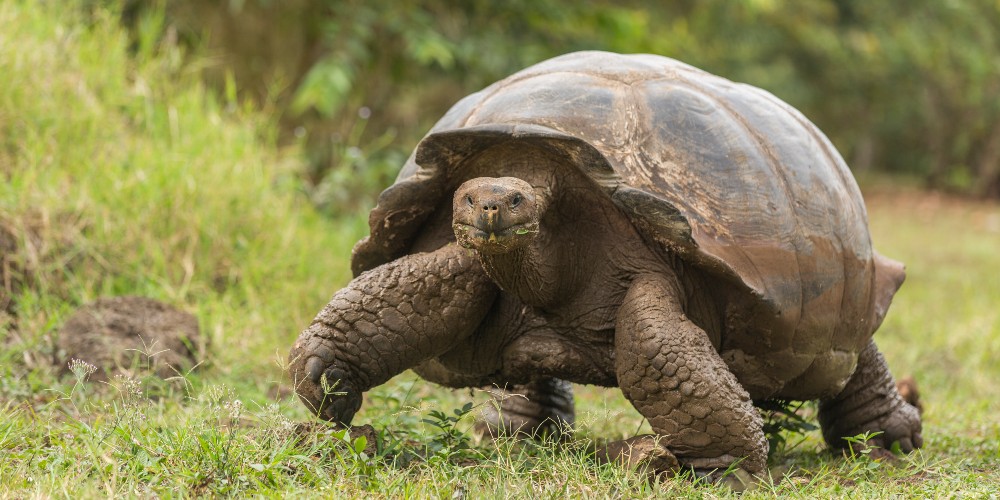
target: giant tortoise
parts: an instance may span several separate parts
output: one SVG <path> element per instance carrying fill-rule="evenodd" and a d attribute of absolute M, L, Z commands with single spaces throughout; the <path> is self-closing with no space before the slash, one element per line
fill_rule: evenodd
<path fill-rule="evenodd" d="M 922 445 L 919 411 L 899 397 L 891 375 L 872 338 L 904 277 L 903 265 L 873 251 L 863 198 L 846 164 L 827 138 L 797 110 L 761 89 L 727 80 L 666 57 L 579 51 L 536 64 L 461 100 L 432 128 L 370 213 L 370 234 L 353 248 L 354 280 L 336 294 L 294 344 L 289 361 L 299 397 L 321 417 L 347 425 L 360 407 L 363 393 L 407 369 L 447 387 L 494 386 L 499 409 L 485 416 L 494 429 L 532 432 L 573 421 L 572 383 L 617 387 L 651 425 L 657 444 L 682 466 L 704 472 L 737 465 L 752 474 L 764 471 L 768 449 L 755 401 L 818 399 L 823 436 L 832 447 L 848 446 L 843 438 L 876 431 L 875 444 L 909 451 Z"/>

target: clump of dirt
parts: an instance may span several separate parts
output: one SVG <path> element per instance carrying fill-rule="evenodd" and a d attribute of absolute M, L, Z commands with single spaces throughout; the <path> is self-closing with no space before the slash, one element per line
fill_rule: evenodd
<path fill-rule="evenodd" d="M 64 372 L 69 372 L 68 363 L 74 358 L 94 364 L 99 369 L 91 377 L 95 380 L 106 380 L 109 374 L 123 371 L 132 374 L 148 371 L 165 378 L 182 373 L 199 362 L 204 350 L 197 319 L 193 315 L 168 305 L 145 297 L 125 296 L 101 299 L 81 307 L 65 323 L 57 335 L 58 356 Z"/>

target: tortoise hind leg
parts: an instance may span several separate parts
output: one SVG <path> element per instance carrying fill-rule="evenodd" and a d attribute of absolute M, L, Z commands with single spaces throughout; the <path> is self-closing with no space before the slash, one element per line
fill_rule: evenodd
<path fill-rule="evenodd" d="M 727 469 L 734 464 L 753 475 L 764 472 L 768 447 L 762 429 L 762 421 L 750 398 L 715 350 L 707 334 L 683 315 L 675 286 L 662 275 L 643 275 L 633 282 L 618 313 L 615 336 L 616 370 L 622 391 L 640 413 L 648 419 L 661 445 L 674 455 L 681 466 L 694 468 L 698 473 Z M 624 461 L 635 462 L 633 456 Z"/>
<path fill-rule="evenodd" d="M 495 388 L 490 391 L 494 399 L 483 409 L 483 418 L 477 427 L 482 432 L 491 436 L 522 434 L 538 438 L 548 435 L 558 436 L 575 422 L 572 388 L 569 382 L 553 378 L 543 378 L 526 384 L 513 385 L 503 389 Z"/>
<path fill-rule="evenodd" d="M 824 438 L 832 448 L 846 448 L 850 443 L 843 438 L 856 436 L 868 432 L 878 432 L 882 433 L 869 440 L 869 444 L 888 449 L 897 441 L 902 452 L 909 452 L 922 446 L 920 410 L 903 400 L 883 357 L 872 340 L 864 349 L 860 354 L 857 368 L 845 387 L 837 396 L 820 402 L 819 418 Z"/>

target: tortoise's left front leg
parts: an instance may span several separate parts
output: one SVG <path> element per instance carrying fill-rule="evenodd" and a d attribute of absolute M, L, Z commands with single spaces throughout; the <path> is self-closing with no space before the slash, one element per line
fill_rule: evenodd
<path fill-rule="evenodd" d="M 322 418 L 348 425 L 361 405 L 363 393 L 409 368 L 446 351 L 473 332 L 494 302 L 498 289 L 485 273 L 475 256 L 457 245 L 450 244 L 433 252 L 405 256 L 362 274 L 337 293 L 296 341 L 289 357 L 294 387 L 302 401 Z"/>
<path fill-rule="evenodd" d="M 645 275 L 635 279 L 627 293 L 618 315 L 615 336 L 616 368 L 622 392 L 642 415 L 648 419 L 656 435 L 655 440 L 661 455 L 669 451 L 682 466 L 694 468 L 699 473 L 726 469 L 735 464 L 751 474 L 761 474 L 765 469 L 768 446 L 762 430 L 762 422 L 747 393 L 715 350 L 706 332 L 689 320 L 683 312 L 677 287 L 671 280 L 659 275 Z M 623 455 L 622 446 L 609 446 L 608 455 Z M 642 439 L 634 438 L 624 443 L 625 447 L 635 447 Z M 661 457 L 661 463 L 670 463 Z"/>

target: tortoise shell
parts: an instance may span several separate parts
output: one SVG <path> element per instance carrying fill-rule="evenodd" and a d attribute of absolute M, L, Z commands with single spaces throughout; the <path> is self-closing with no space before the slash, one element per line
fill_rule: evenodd
<path fill-rule="evenodd" d="M 351 266 L 355 275 L 404 255 L 430 215 L 451 195 L 448 172 L 467 158 L 492 145 L 509 140 L 528 141 L 568 158 L 623 210 L 650 245 L 718 278 L 745 298 L 726 307 L 726 329 L 718 350 L 754 397 L 818 397 L 842 387 L 855 369 L 857 355 L 877 328 L 903 278 L 902 265 L 876 254 L 872 247 L 862 195 L 845 162 L 824 134 L 798 111 L 764 90 L 724 79 L 667 57 L 579 51 L 536 64 L 459 101 L 431 130 L 402 169 L 394 185 L 384 191 L 370 215 L 371 234 L 356 245 Z"/>

